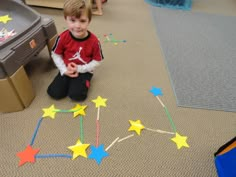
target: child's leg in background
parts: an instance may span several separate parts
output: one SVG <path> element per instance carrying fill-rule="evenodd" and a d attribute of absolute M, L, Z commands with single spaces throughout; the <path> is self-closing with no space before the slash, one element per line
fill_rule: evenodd
<path fill-rule="evenodd" d="M 102 5 L 102 1 L 100 0 L 95 0 L 97 8 L 98 9 L 92 12 L 94 16 L 95 15 L 99 15 L 99 16 L 103 15 Z"/>
<path fill-rule="evenodd" d="M 70 83 L 69 89 L 68 91 L 68 95 L 72 100 L 77 101 L 84 101 L 87 97 L 88 90 L 90 86 L 90 82 L 93 75 L 94 74 L 88 73 L 79 73 L 79 77 L 75 78 L 71 78 Z"/>

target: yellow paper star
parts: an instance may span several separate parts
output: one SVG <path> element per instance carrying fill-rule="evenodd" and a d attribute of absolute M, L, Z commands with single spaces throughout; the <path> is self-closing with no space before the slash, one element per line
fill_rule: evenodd
<path fill-rule="evenodd" d="M 91 145 L 89 144 L 82 144 L 80 140 L 78 140 L 75 145 L 67 147 L 69 148 L 67 149 L 71 149 L 69 150 L 73 151 L 73 156 L 72 160 L 73 160 L 79 156 L 83 156 L 83 157 L 87 158 L 86 149 Z"/>
<path fill-rule="evenodd" d="M 176 143 L 178 149 L 180 149 L 182 147 L 189 147 L 189 146 L 186 141 L 188 139 L 186 138 L 188 137 L 184 136 L 179 135 L 176 131 L 176 136 L 174 138 L 170 139 Z"/>
<path fill-rule="evenodd" d="M 86 116 L 85 109 L 87 106 L 88 105 L 82 106 L 80 104 L 76 104 L 76 106 L 75 107 L 71 109 L 71 111 L 75 111 L 73 114 L 73 116 L 74 118 L 78 116 L 79 115 L 81 115 L 85 116 L 85 114 Z"/>
<path fill-rule="evenodd" d="M 3 22 L 5 25 L 8 21 L 12 20 L 11 16 L 10 18 L 9 15 L 6 15 L 4 16 L 0 16 L 0 22 Z"/>
<path fill-rule="evenodd" d="M 103 98 L 99 96 L 98 95 L 97 99 L 91 101 L 94 102 L 96 104 L 96 108 L 102 106 L 106 107 L 106 101 L 108 100 Z"/>
<path fill-rule="evenodd" d="M 47 117 L 51 117 L 53 120 L 55 118 L 55 114 L 56 114 L 54 105 L 52 105 L 48 108 L 45 108 L 43 109 L 44 113 L 42 117 L 45 117 L 43 118 Z"/>
<path fill-rule="evenodd" d="M 137 134 L 140 135 L 141 130 L 145 128 L 141 123 L 141 121 L 139 120 L 135 121 L 129 120 L 129 121 L 131 125 L 129 129 L 128 130 L 128 131 L 132 131 L 132 130 L 136 131 Z"/>

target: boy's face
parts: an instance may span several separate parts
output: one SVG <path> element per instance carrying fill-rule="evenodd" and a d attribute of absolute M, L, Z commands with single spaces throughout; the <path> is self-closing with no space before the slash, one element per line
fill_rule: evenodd
<path fill-rule="evenodd" d="M 78 38 L 82 38 L 86 37 L 88 33 L 87 34 L 88 27 L 90 22 L 88 18 L 85 14 L 83 14 L 79 17 L 81 18 L 78 18 L 74 16 L 66 16 L 66 18 L 65 19 L 69 30 L 72 34 L 74 37 Z"/>

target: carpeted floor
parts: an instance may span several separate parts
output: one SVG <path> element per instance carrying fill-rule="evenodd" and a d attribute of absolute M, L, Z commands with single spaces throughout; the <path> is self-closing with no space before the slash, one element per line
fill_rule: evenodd
<path fill-rule="evenodd" d="M 109 157 L 104 158 L 100 166 L 94 161 L 82 157 L 72 160 L 65 158 L 53 158 L 37 159 L 34 164 L 28 163 L 18 168 L 19 159 L 15 154 L 23 150 L 30 143 L 37 124 L 43 113 L 42 108 L 46 108 L 53 104 L 59 109 L 71 109 L 76 103 L 66 99 L 58 101 L 53 100 L 47 96 L 46 91 L 48 85 L 58 71 L 49 64 L 49 55 L 47 49 L 43 50 L 32 62 L 27 65 L 26 69 L 32 81 L 36 93 L 36 97 L 30 106 L 23 111 L 12 113 L 0 113 L 0 139 L 1 143 L 0 154 L 0 176 L 13 177 L 31 176 L 36 177 L 43 177 L 106 176 L 125 176 L 192 177 L 217 177 L 214 162 L 214 152 L 223 144 L 233 137 L 236 132 L 236 114 L 228 112 L 177 107 L 166 68 L 159 42 L 159 37 L 156 33 L 155 26 L 152 19 L 149 6 L 144 1 L 130 0 L 109 0 L 104 7 L 104 17 L 94 17 L 91 24 L 91 30 L 99 36 L 102 42 L 104 39 L 103 35 L 112 33 L 115 38 L 128 41 L 117 45 L 101 42 L 105 58 L 104 63 L 96 70 L 87 100 L 81 104 L 88 106 L 84 118 L 84 142 L 95 146 L 96 136 L 96 121 L 97 111 L 92 100 L 99 96 L 107 98 L 107 107 L 102 107 L 100 111 L 100 133 L 99 142 L 107 148 L 117 137 L 122 138 L 132 134 L 136 135 L 119 143 L 115 143 L 108 151 Z M 55 119 L 43 119 L 34 142 L 33 148 L 40 148 L 40 154 L 71 154 L 67 147 L 75 144 L 80 135 L 80 119 L 73 119 L 72 113 L 57 113 Z M 129 120 L 140 120 L 146 128 L 155 129 L 171 132 L 172 126 L 161 104 L 149 91 L 153 86 L 162 88 L 163 94 L 160 98 L 167 108 L 173 120 L 177 131 L 180 135 L 188 137 L 187 141 L 189 148 L 183 147 L 178 150 L 176 145 L 171 139 L 175 135 L 150 131 L 146 129 L 142 131 L 140 136 L 127 130 L 130 128 Z M 33 8 L 43 14 L 53 16 L 59 33 L 66 28 L 61 10 L 42 8 Z M 217 6 L 215 12 L 212 4 L 210 13 L 217 13 Z M 223 9 L 227 9 L 227 0 L 225 5 Z M 200 3 L 194 11 L 199 9 Z"/>
<path fill-rule="evenodd" d="M 176 97 L 178 106 L 228 111 L 236 112 L 236 72 L 235 68 L 236 62 L 236 52 L 235 48 L 236 44 L 236 33 L 234 29 L 236 28 L 236 16 L 228 16 L 195 12 L 177 11 L 166 9 L 160 9 L 153 7 L 151 9 L 154 21 L 160 41 L 160 43 L 171 81 Z"/>

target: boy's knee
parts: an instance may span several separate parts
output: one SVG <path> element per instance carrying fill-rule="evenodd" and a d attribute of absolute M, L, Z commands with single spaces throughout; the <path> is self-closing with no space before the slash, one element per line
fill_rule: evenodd
<path fill-rule="evenodd" d="M 47 92 L 50 97 L 56 100 L 58 100 L 63 98 L 67 95 L 62 95 L 58 93 L 57 94 L 54 90 L 54 92 L 49 89 L 48 88 Z"/>
<path fill-rule="evenodd" d="M 79 94 L 75 95 L 75 94 L 72 95 L 73 94 L 69 95 L 69 98 L 73 100 L 74 101 L 84 101 L 87 97 L 87 95 L 83 94 Z"/>

